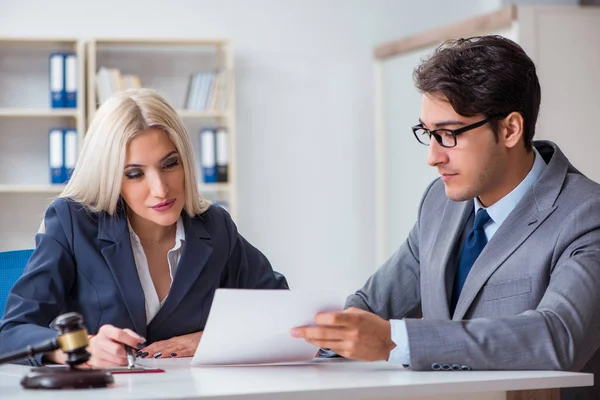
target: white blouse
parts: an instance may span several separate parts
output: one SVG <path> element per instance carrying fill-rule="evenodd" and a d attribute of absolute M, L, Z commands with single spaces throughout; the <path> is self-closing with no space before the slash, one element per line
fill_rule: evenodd
<path fill-rule="evenodd" d="M 156 315 L 167 299 L 168 295 L 160 302 L 150 274 L 149 268 L 146 256 L 138 236 L 133 230 L 128 220 L 128 224 L 134 258 L 140 282 L 144 293 L 145 301 L 145 308 L 148 325 Z M 177 222 L 175 243 L 173 248 L 167 254 L 171 280 L 171 285 L 183 250 L 185 239 L 185 233 L 181 216 Z"/>

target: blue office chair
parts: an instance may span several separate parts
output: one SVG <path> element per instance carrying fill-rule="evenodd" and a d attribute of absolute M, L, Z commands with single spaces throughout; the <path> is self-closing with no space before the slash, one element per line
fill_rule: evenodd
<path fill-rule="evenodd" d="M 23 273 L 25 267 L 33 252 L 33 249 L 27 249 L 23 250 L 0 252 L 0 317 L 4 312 L 7 298 L 10 291 L 13 286 Z"/>

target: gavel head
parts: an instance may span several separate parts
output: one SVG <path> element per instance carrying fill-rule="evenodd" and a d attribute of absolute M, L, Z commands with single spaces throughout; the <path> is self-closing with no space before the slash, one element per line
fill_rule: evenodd
<path fill-rule="evenodd" d="M 55 320 L 55 325 L 59 333 L 57 339 L 60 348 L 67 356 L 66 363 L 72 366 L 78 365 L 88 361 L 91 355 L 86 349 L 88 345 L 88 333 L 83 323 L 83 317 L 78 313 L 73 312 L 61 315 Z"/>

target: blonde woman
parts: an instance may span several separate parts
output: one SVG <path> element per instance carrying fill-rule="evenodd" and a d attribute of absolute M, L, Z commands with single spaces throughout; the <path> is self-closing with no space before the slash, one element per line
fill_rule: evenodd
<path fill-rule="evenodd" d="M 192 144 L 181 121 L 172 107 L 153 90 L 141 89 L 118 93 L 99 108 L 87 133 L 81 155 L 72 177 L 64 191 L 47 209 L 42 227 L 36 238 L 36 248 L 21 279 L 16 283 L 8 298 L 4 317 L 0 322 L 0 354 L 41 342 L 57 335 L 49 326 L 60 313 L 76 310 L 82 314 L 91 336 L 89 350 L 92 356 L 88 364 L 95 368 L 127 364 L 125 346 L 137 348 L 140 356 L 182 357 L 192 356 L 199 342 L 216 288 L 287 289 L 287 282 L 283 276 L 273 271 L 266 257 L 242 237 L 227 212 L 219 207 L 211 205 L 198 194 Z M 64 354 L 56 352 L 41 358 L 31 359 L 29 363 L 63 362 Z"/>

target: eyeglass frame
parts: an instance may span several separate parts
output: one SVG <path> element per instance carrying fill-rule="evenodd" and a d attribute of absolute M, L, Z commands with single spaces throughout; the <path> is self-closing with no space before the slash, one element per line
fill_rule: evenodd
<path fill-rule="evenodd" d="M 418 142 L 423 145 L 428 146 L 431 141 L 432 134 L 439 145 L 445 148 L 451 148 L 456 147 L 457 143 L 456 136 L 463 133 L 480 127 L 493 120 L 505 118 L 510 113 L 504 113 L 491 116 L 483 120 L 463 127 L 458 129 L 454 129 L 443 128 L 432 130 L 430 130 L 422 126 L 423 124 L 421 123 L 412 127 L 413 134 Z M 451 146 L 447 146 L 442 143 L 443 139 L 437 132 L 440 131 L 446 131 L 451 133 L 455 143 Z M 419 135 L 417 133 L 418 130 L 424 130 L 428 132 L 430 139 L 429 143 L 424 143 L 419 139 Z"/>

